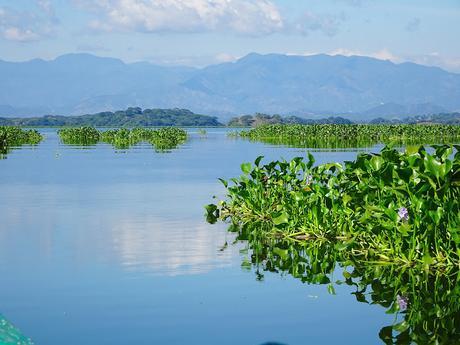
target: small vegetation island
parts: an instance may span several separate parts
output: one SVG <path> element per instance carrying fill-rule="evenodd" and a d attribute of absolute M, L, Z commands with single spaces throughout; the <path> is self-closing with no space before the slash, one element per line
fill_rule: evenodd
<path fill-rule="evenodd" d="M 196 114 L 186 109 L 142 109 L 138 107 L 131 107 L 124 111 L 108 112 L 76 116 L 67 116 L 49 115 L 40 117 L 22 118 L 0 118 L 0 125 L 35 127 L 42 127 L 49 126 L 62 127 L 66 126 L 77 127 L 83 126 L 100 127 L 155 127 L 166 126 L 189 127 L 208 127 L 223 126 L 215 117 Z"/>
<path fill-rule="evenodd" d="M 263 280 L 266 272 L 290 275 L 306 284 L 324 284 L 330 294 L 335 294 L 336 287 L 344 284 L 356 289 L 352 293 L 358 302 L 383 306 L 388 314 L 394 314 L 394 322 L 380 329 L 378 336 L 384 344 L 454 344 L 460 337 L 460 292 L 459 288 L 460 248 L 460 145 L 434 145 L 430 147 L 407 145 L 402 151 L 386 145 L 379 153 L 360 153 L 354 161 L 338 162 L 315 165 L 314 155 L 264 163 L 262 155 L 252 163 L 241 164 L 242 176 L 228 180 L 220 179 L 227 191 L 227 199 L 205 206 L 207 222 L 225 221 L 230 224 L 228 230 L 236 235 L 234 242 L 246 243 L 242 268 L 253 269 L 258 280 Z M 351 127 L 352 131 L 345 135 L 351 126 L 289 126 L 267 125 L 245 132 L 243 136 L 284 138 L 305 131 L 317 138 L 328 130 L 345 137 L 366 133 L 382 140 L 381 130 L 392 138 L 396 133 L 407 138 L 423 135 L 423 140 L 445 134 L 454 142 L 458 142 L 459 127 L 418 126 L 398 127 Z"/>
<path fill-rule="evenodd" d="M 369 147 L 379 143 L 408 144 L 451 143 L 456 143 L 460 141 L 460 126 L 456 125 L 393 125 L 349 124 L 345 125 L 331 124 L 303 125 L 296 125 L 269 124 L 246 130 L 236 131 L 229 133 L 230 136 L 244 138 L 274 144 L 281 144 L 301 147 L 318 148 L 349 148 Z"/>
<path fill-rule="evenodd" d="M 38 131 L 34 130 L 24 130 L 20 128 L 16 127 L 4 126 L 0 126 L 0 157 L 4 158 L 11 148 L 23 145 L 35 145 L 41 142 L 43 137 Z"/>
<path fill-rule="evenodd" d="M 239 117 L 235 117 L 231 119 L 228 123 L 228 127 L 256 127 L 261 125 L 272 124 L 351 124 L 354 123 L 350 120 L 341 117 L 329 117 L 315 120 L 313 119 L 302 118 L 297 116 L 290 116 L 284 117 L 280 115 L 271 115 L 259 113 L 254 114 L 256 115 L 244 115 Z"/>
<path fill-rule="evenodd" d="M 206 207 L 208 220 L 213 223 L 218 219 L 229 220 L 237 227 L 252 223 L 265 238 L 274 240 L 281 239 L 297 242 L 325 241 L 339 249 L 342 257 L 357 262 L 369 262 L 427 269 L 444 269 L 448 267 L 460 267 L 460 146 L 453 147 L 446 145 L 437 145 L 428 150 L 424 147 L 408 146 L 404 152 L 386 146 L 380 153 L 360 153 L 356 159 L 342 164 L 336 162 L 314 166 L 314 157 L 309 153 L 307 161 L 300 157 L 287 161 L 276 161 L 262 164 L 263 157 L 258 157 L 254 164 L 244 163 L 241 167 L 243 175 L 229 181 L 221 180 L 228 192 L 228 199 Z"/>
<path fill-rule="evenodd" d="M 353 121 L 342 116 L 332 116 L 315 119 L 311 119 L 297 116 L 292 116 L 270 115 L 261 113 L 257 113 L 253 115 L 244 115 L 232 118 L 228 123 L 228 127 L 257 127 L 261 125 L 276 124 L 303 124 L 307 125 L 320 124 L 353 124 L 357 122 L 364 123 L 367 121 Z M 372 124 L 456 124 L 456 125 L 460 124 L 460 113 L 456 112 L 454 113 L 445 113 L 430 115 L 423 115 L 392 119 L 380 118 L 374 118 L 367 123 Z"/>
<path fill-rule="evenodd" d="M 167 127 L 156 129 L 138 128 L 128 129 L 124 128 L 118 129 L 112 129 L 104 131 L 100 131 L 92 127 L 81 127 L 79 128 L 65 128 L 58 131 L 59 136 L 64 144 L 75 145 L 94 145 L 99 142 L 103 142 L 111 144 L 118 149 L 125 149 L 142 142 L 147 142 L 153 145 L 155 149 L 160 151 L 173 149 L 183 143 L 187 140 L 187 132 L 181 128 L 173 127 Z"/>

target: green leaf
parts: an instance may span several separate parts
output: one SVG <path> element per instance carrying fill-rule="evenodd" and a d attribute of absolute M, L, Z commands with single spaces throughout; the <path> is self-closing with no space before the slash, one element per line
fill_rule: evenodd
<path fill-rule="evenodd" d="M 354 292 L 356 293 L 351 293 L 354 294 L 358 302 L 367 303 L 369 302 L 366 299 L 364 294 L 360 292 Z"/>
<path fill-rule="evenodd" d="M 393 343 L 392 338 L 393 340 L 392 331 L 392 327 L 390 326 L 386 326 L 381 329 L 379 333 L 379 337 L 384 343 L 388 345 L 392 345 Z"/>
<path fill-rule="evenodd" d="M 375 170 L 379 170 L 382 166 L 384 161 L 382 157 L 376 155 L 371 158 L 370 164 L 374 171 Z"/>
<path fill-rule="evenodd" d="M 408 155 L 413 155 L 418 153 L 420 147 L 419 146 L 409 145 L 407 145 L 405 150 Z"/>
<path fill-rule="evenodd" d="M 441 162 L 437 161 L 433 156 L 427 155 L 424 160 L 424 165 L 426 170 L 428 171 L 438 179 L 439 179 L 441 172 Z"/>
<path fill-rule="evenodd" d="M 250 261 L 246 259 L 245 258 L 241 264 L 241 268 L 247 271 L 250 271 L 252 266 Z"/>
<path fill-rule="evenodd" d="M 289 258 L 289 254 L 288 250 L 281 249 L 277 247 L 276 246 L 273 250 L 273 253 L 279 256 L 281 259 L 286 260 Z"/>
<path fill-rule="evenodd" d="M 328 293 L 332 295 L 336 295 L 336 292 L 334 286 L 331 284 L 330 283 L 327 287 Z"/>
<path fill-rule="evenodd" d="M 313 155 L 309 152 L 306 154 L 308 155 L 308 159 L 307 168 L 309 169 L 314 165 L 315 161 L 315 159 Z"/>
<path fill-rule="evenodd" d="M 294 198 L 295 201 L 298 202 L 302 200 L 303 198 L 303 194 L 300 192 L 292 192 L 292 194 Z"/>
<path fill-rule="evenodd" d="M 208 214 L 213 213 L 217 210 L 217 206 L 214 204 L 209 204 L 205 206 L 205 208 Z"/>
<path fill-rule="evenodd" d="M 218 178 L 218 179 L 227 189 L 228 185 L 228 182 L 225 180 L 221 178 Z"/>
<path fill-rule="evenodd" d="M 274 224 L 277 226 L 283 224 L 288 223 L 289 219 L 288 214 L 285 212 L 281 213 L 278 217 L 272 219 Z"/>
<path fill-rule="evenodd" d="M 393 324 L 393 329 L 399 332 L 403 332 L 407 330 L 409 328 L 409 324 L 405 321 L 402 322 L 394 325 Z"/>
<path fill-rule="evenodd" d="M 243 173 L 248 174 L 251 172 L 252 167 L 251 163 L 245 163 L 241 164 L 241 169 Z"/>

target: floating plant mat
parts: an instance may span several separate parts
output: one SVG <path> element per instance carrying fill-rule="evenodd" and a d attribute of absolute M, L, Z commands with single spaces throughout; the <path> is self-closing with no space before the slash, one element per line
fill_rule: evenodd
<path fill-rule="evenodd" d="M 43 138 L 41 134 L 35 130 L 24 130 L 18 127 L 4 126 L 0 126 L 0 158 L 5 158 L 8 153 L 12 148 L 17 147 L 24 145 L 35 145 L 41 142 Z"/>
<path fill-rule="evenodd" d="M 428 271 L 394 265 L 384 265 L 355 262 L 349 252 L 338 242 L 334 243 L 318 239 L 307 242 L 293 239 L 281 239 L 267 238 L 264 224 L 256 223 L 247 223 L 242 226 L 231 225 L 229 231 L 237 233 L 236 241 L 245 241 L 247 246 L 247 257 L 241 265 L 247 269 L 253 267 L 257 280 L 263 280 L 266 271 L 291 276 L 307 284 L 323 284 L 329 293 L 335 295 L 339 285 L 353 286 L 353 294 L 358 302 L 382 306 L 388 314 L 394 314 L 394 322 L 382 328 L 377 336 L 386 344 L 457 344 L 460 337 L 460 275 L 458 269 L 452 267 L 446 270 Z"/>
<path fill-rule="evenodd" d="M 229 199 L 207 206 L 208 220 L 215 221 L 219 218 L 237 224 L 256 222 L 263 224 L 266 238 L 288 238 L 306 241 L 322 238 L 338 244 L 355 259 L 367 262 L 396 263 L 403 266 L 430 269 L 460 265 L 460 157 L 459 146 L 454 146 L 457 152 L 453 155 L 453 147 L 445 145 L 433 146 L 433 154 L 428 153 L 424 147 L 408 147 L 404 153 L 386 146 L 379 154 L 359 154 L 355 161 L 325 164 L 314 166 L 314 157 L 309 153 L 307 161 L 300 157 L 287 161 L 278 161 L 262 164 L 262 157 L 257 158 L 254 165 L 247 163 L 242 164 L 243 176 L 222 182 L 227 189 Z"/>
<path fill-rule="evenodd" d="M 460 142 L 460 126 L 451 125 L 352 125 L 327 124 L 323 125 L 262 125 L 253 129 L 233 132 L 229 133 L 230 136 L 244 138 L 255 141 L 259 141 L 270 144 L 291 146 L 296 147 L 321 148 L 359 148 L 370 147 L 380 143 L 391 143 L 395 145 L 440 143 L 453 144 Z"/>
<path fill-rule="evenodd" d="M 142 142 L 147 142 L 151 144 L 159 151 L 167 151 L 173 149 L 182 144 L 187 140 L 187 132 L 182 129 L 174 127 L 167 127 L 156 129 L 147 129 L 143 128 L 125 129 L 125 128 L 100 131 L 92 127 L 81 127 L 79 128 L 67 128 L 59 130 L 58 133 L 63 143 L 73 145 L 94 145 L 100 142 L 105 142 L 111 144 L 118 149 L 126 149 Z"/>

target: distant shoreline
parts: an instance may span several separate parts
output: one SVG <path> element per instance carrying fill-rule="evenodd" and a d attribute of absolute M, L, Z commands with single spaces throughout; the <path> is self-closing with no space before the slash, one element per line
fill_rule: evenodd
<path fill-rule="evenodd" d="M 304 125 L 337 124 L 347 125 L 356 124 L 385 124 L 389 125 L 406 124 L 439 124 L 460 125 L 460 112 L 412 116 L 401 118 L 388 119 L 380 117 L 367 121 L 353 121 L 342 116 L 327 116 L 314 119 L 296 116 L 271 115 L 259 113 L 252 115 L 244 115 L 231 118 L 226 124 L 220 122 L 216 116 L 197 114 L 187 109 L 142 109 L 138 107 L 132 107 L 127 109 L 113 112 L 108 111 L 92 114 L 67 116 L 61 115 L 48 115 L 32 117 L 16 117 L 12 118 L 0 117 L 0 126 L 16 126 L 26 128 L 35 128 L 39 127 L 48 128 L 76 127 L 87 126 L 102 128 L 139 127 L 147 128 L 166 127 L 199 128 L 248 128 L 266 124 L 299 124 Z"/>

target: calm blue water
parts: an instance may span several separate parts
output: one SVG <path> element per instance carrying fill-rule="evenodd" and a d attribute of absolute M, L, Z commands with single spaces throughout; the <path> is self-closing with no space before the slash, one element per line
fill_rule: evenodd
<path fill-rule="evenodd" d="M 170 153 L 157 153 L 148 144 L 125 150 L 116 150 L 110 145 L 100 144 L 95 147 L 83 149 L 60 144 L 55 129 L 42 130 L 47 139 L 38 146 L 13 150 L 0 164 L 0 313 L 37 344 L 262 344 L 268 342 L 287 344 L 380 344 L 378 333 L 381 327 L 392 323 L 393 319 L 382 307 L 357 302 L 349 286 L 336 286 L 337 296 L 329 295 L 325 286 L 306 285 L 290 277 L 267 273 L 263 282 L 256 281 L 254 272 L 241 269 L 243 245 L 231 245 L 224 251 L 219 250 L 226 241 L 231 242 L 234 235 L 227 233 L 225 224 L 210 225 L 205 222 L 203 205 L 213 202 L 212 195 L 223 196 L 224 191 L 217 178 L 238 176 L 240 164 L 263 154 L 268 160 L 304 155 L 304 150 L 229 139 L 223 129 L 209 129 L 206 138 L 201 138 L 195 130 L 189 130 L 191 138 L 186 144 Z M 313 153 L 318 162 L 354 159 L 356 152 L 320 152 Z"/>

